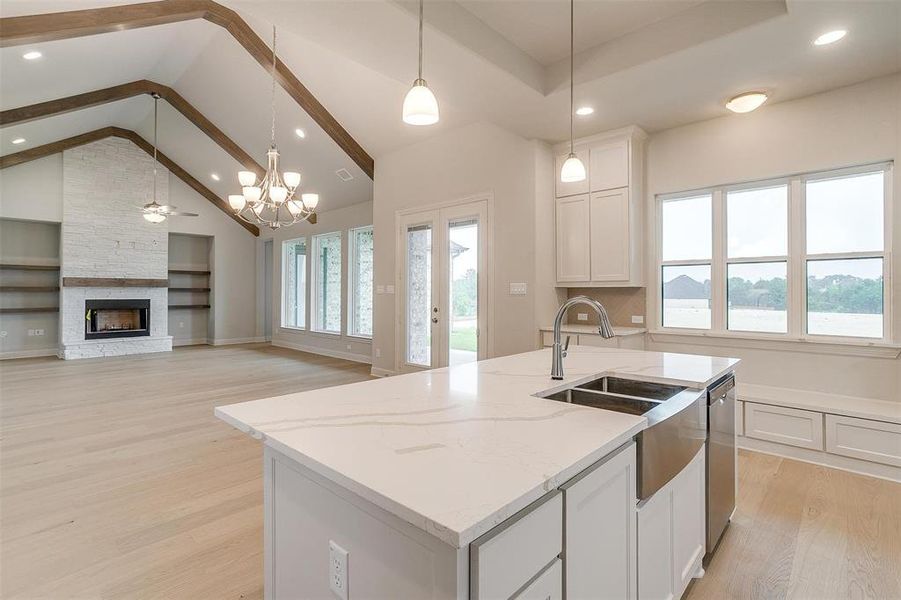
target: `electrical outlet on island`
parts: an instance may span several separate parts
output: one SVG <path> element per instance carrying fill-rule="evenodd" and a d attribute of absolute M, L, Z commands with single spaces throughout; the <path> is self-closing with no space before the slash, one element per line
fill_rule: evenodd
<path fill-rule="evenodd" d="M 588 319 L 588 313 L 577 313 L 577 320 L 580 321 L 587 321 Z"/>

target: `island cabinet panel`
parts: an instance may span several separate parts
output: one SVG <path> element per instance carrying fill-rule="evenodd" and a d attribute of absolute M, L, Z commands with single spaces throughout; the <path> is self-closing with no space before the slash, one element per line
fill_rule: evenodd
<path fill-rule="evenodd" d="M 565 551 L 566 595 L 569 600 L 604 598 L 614 598 L 622 600 L 637 598 L 636 446 L 632 442 L 625 448 L 590 468 L 563 486 L 565 513 Z"/>
<path fill-rule="evenodd" d="M 485 600 L 508 599 L 526 586 L 561 554 L 563 547 L 563 509 L 562 494 L 555 490 L 524 509 L 500 525 L 474 541 L 470 548 L 470 564 L 471 600 Z"/>
<path fill-rule="evenodd" d="M 681 472 L 638 508 L 638 599 L 643 600 L 664 600 L 681 597 L 692 578 L 702 572 L 702 562 L 705 551 L 706 528 L 705 509 L 705 448 L 702 448 L 690 463 Z"/>
<path fill-rule="evenodd" d="M 519 593 L 515 595 L 515 600 L 562 600 L 563 596 L 563 574 L 562 561 L 558 558 L 553 561 L 540 575 L 523 590 Z"/>

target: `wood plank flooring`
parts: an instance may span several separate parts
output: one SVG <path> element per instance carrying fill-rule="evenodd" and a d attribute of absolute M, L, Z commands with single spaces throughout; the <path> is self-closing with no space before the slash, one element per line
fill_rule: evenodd
<path fill-rule="evenodd" d="M 214 418 L 213 406 L 368 379 L 368 366 L 261 345 L 180 348 L 172 353 L 74 361 L 35 359 L 0 362 L 0 595 L 5 599 L 254 599 L 262 597 L 262 493 L 260 444 Z M 739 455 L 740 491 L 737 514 L 704 578 L 696 582 L 686 594 L 690 600 L 757 599 L 901 599 L 901 485 L 743 450 Z"/>
<path fill-rule="evenodd" d="M 213 417 L 213 406 L 368 379 L 369 366 L 262 345 L 241 346 L 180 348 L 171 353 L 84 360 L 32 359 L 0 362 L 0 596 L 6 599 L 133 598 L 180 598 L 193 600 L 262 597 L 262 464 L 260 444 Z"/>

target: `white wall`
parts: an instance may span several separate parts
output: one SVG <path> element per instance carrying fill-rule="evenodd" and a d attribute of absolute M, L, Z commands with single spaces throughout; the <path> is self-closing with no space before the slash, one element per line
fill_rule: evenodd
<path fill-rule="evenodd" d="M 0 170 L 0 216 L 5 218 L 44 221 L 61 223 L 62 219 L 63 155 L 59 153 L 6 169 Z"/>
<path fill-rule="evenodd" d="M 647 146 L 647 257 L 656 256 L 655 195 L 694 189 L 897 159 L 901 156 L 899 125 L 901 121 L 901 77 L 894 75 L 798 100 L 766 106 L 748 115 L 732 115 L 652 134 Z M 659 336 L 651 342 L 648 349 L 736 356 L 744 360 L 740 377 L 749 382 L 888 399 L 901 400 L 901 359 L 862 357 L 849 351 L 846 355 L 823 354 L 821 350 L 799 351 L 777 341 L 760 350 L 728 340 L 697 340 Z M 894 341 L 901 342 L 901 260 L 893 261 L 893 295 Z M 894 184 L 893 237 L 896 249 L 901 243 L 901 180 L 895 168 Z M 657 323 L 655 295 L 648 293 L 648 323 Z M 653 282 L 655 265 L 648 259 L 648 280 Z"/>
<path fill-rule="evenodd" d="M 494 310 L 488 324 L 493 340 L 493 357 L 535 349 L 537 341 L 534 313 L 535 299 L 534 288 L 535 156 L 538 146 L 491 124 L 478 123 L 454 130 L 376 158 L 374 187 L 375 285 L 395 285 L 395 220 L 397 210 L 449 202 L 487 192 L 493 194 L 493 231 L 489 233 L 489 243 L 493 248 L 493 272 Z M 395 371 L 395 303 L 400 300 L 398 294 L 376 294 L 374 298 L 374 349 L 382 355 L 373 359 L 373 367 L 381 372 Z M 511 296 L 508 292 L 510 282 L 527 282 L 529 291 L 526 296 Z"/>
<path fill-rule="evenodd" d="M 366 202 L 339 209 L 317 213 L 318 221 L 316 225 L 303 222 L 274 232 L 263 227 L 261 231 L 261 239 L 273 239 L 272 310 L 272 341 L 274 345 L 339 357 L 369 363 L 372 355 L 372 342 L 368 339 L 347 335 L 348 261 L 348 229 L 372 225 L 373 213 L 373 202 Z M 342 316 L 341 335 L 335 334 L 281 327 L 282 269 L 282 242 L 302 237 L 306 238 L 308 256 L 312 256 L 312 236 L 342 231 L 342 299 L 341 306 Z M 307 321 L 308 327 L 310 322 L 310 261 L 308 261 L 307 282 Z M 327 199 L 323 198 L 321 206 L 326 205 Z"/>

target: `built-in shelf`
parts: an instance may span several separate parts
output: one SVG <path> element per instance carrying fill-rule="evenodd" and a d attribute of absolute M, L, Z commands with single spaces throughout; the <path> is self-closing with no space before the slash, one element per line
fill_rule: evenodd
<path fill-rule="evenodd" d="M 19 308 L 0 308 L 0 314 L 30 313 L 58 312 L 60 307 L 21 307 Z"/>
<path fill-rule="evenodd" d="M 57 291 L 61 288 L 57 286 L 16 286 L 0 285 L 0 292 L 50 292 Z"/>
<path fill-rule="evenodd" d="M 168 287 L 169 291 L 180 292 L 207 292 L 211 291 L 211 288 L 207 287 Z"/>
<path fill-rule="evenodd" d="M 21 270 L 25 271 L 29 270 L 44 271 L 57 271 L 61 268 L 59 266 L 47 265 L 18 264 L 12 263 L 0 263 L 0 270 Z"/>
<path fill-rule="evenodd" d="M 169 305 L 168 308 L 171 309 L 207 309 L 211 307 L 209 304 L 189 304 L 187 305 Z"/>
<path fill-rule="evenodd" d="M 199 275 L 210 275 L 212 271 L 206 270 L 192 270 L 174 269 L 170 269 L 168 272 L 171 274 L 176 274 Z"/>

